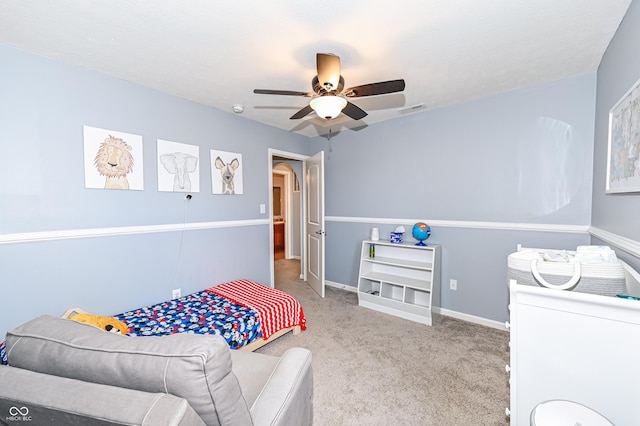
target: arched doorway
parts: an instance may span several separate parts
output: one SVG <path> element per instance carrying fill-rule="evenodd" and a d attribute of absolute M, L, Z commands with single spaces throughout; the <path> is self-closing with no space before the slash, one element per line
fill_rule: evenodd
<path fill-rule="evenodd" d="M 300 183 L 299 176 L 291 165 L 286 162 L 275 162 L 272 171 L 272 208 L 274 231 L 274 260 L 283 259 L 300 259 L 302 253 L 301 240 L 302 220 Z"/>

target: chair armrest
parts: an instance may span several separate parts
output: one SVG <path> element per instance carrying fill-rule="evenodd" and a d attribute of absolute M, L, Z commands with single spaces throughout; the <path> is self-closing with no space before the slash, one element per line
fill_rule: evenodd
<path fill-rule="evenodd" d="M 34 424 L 51 422 L 68 425 L 119 424 L 178 426 L 205 425 L 187 401 L 170 394 L 152 393 L 88 382 L 39 373 L 24 369 L 7 366 L 0 366 L 0 412 L 3 416 L 10 415 Z M 24 422 L 16 420 L 16 424 Z"/>
<path fill-rule="evenodd" d="M 274 426 L 306 426 L 312 424 L 313 414 L 313 381 L 311 352 L 302 348 L 290 348 L 282 355 L 272 374 L 257 398 L 251 409 L 251 416 L 255 426 L 269 425 Z"/>

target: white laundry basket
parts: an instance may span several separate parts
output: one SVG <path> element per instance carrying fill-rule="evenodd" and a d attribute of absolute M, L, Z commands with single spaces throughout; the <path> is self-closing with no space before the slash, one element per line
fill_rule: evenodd
<path fill-rule="evenodd" d="M 509 279 L 514 279 L 520 284 L 538 286 L 560 290 L 567 290 L 609 296 L 614 296 L 627 293 L 626 278 L 623 264 L 615 257 L 615 252 L 606 246 L 581 246 L 575 251 L 524 248 L 513 253 L 508 256 L 508 271 Z"/>

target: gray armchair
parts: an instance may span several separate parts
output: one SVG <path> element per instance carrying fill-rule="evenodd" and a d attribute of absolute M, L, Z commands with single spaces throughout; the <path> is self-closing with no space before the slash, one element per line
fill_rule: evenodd
<path fill-rule="evenodd" d="M 222 337 L 209 335 L 177 334 L 163 337 L 131 337 L 106 332 L 90 325 L 50 316 L 41 316 L 7 333 L 7 349 L 9 366 L 0 366 L 0 419 L 25 416 L 32 422 L 71 425 L 137 424 L 142 425 L 311 425 L 313 414 L 313 383 L 310 351 L 300 348 L 289 349 L 280 357 L 247 352 L 231 351 Z"/>

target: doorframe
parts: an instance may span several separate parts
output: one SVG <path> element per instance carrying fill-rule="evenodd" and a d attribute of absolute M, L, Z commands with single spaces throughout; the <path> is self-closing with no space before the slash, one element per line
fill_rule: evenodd
<path fill-rule="evenodd" d="M 293 193 L 293 187 L 294 171 L 286 169 L 274 169 L 272 166 L 272 174 L 280 175 L 284 177 L 284 188 L 285 208 L 282 215 L 285 221 L 285 232 L 284 236 L 285 242 L 285 259 L 292 259 L 292 243 L 293 227 L 292 223 L 293 209 L 292 203 Z"/>
<path fill-rule="evenodd" d="M 311 156 L 284 151 L 272 148 L 268 148 L 268 204 L 269 222 L 270 226 L 269 233 L 270 275 L 271 287 L 275 287 L 274 249 L 273 212 L 273 196 L 272 192 L 273 182 L 273 166 L 274 156 L 282 157 L 291 160 L 301 161 L 303 165 L 302 170 L 302 176 L 299 176 L 302 195 L 301 200 L 301 252 L 301 267 L 300 276 L 302 280 L 306 282 L 307 278 L 306 272 L 307 256 L 306 229 L 306 221 L 307 213 L 306 208 L 307 194 L 303 187 L 306 180 L 306 173 L 305 160 Z"/>

